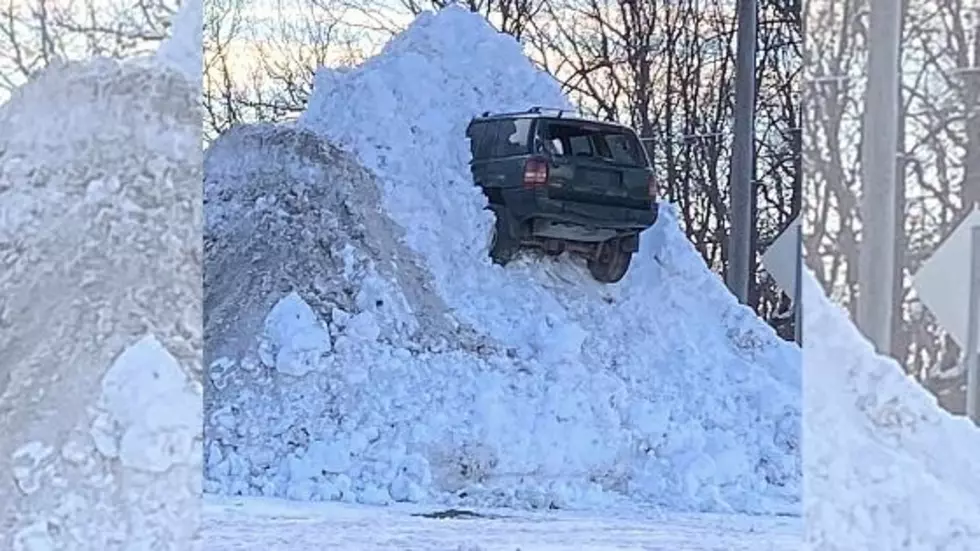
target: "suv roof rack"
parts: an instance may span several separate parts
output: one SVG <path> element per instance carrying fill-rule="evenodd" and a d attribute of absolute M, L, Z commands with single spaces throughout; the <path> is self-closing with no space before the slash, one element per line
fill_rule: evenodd
<path fill-rule="evenodd" d="M 534 106 L 527 111 L 530 113 L 540 114 L 544 111 L 549 111 L 556 112 L 559 119 L 563 113 L 574 113 L 566 109 L 558 108 L 552 108 L 540 106 Z"/>
<path fill-rule="evenodd" d="M 489 111 L 485 111 L 481 115 L 482 118 L 493 116 L 502 117 L 507 116 L 533 114 L 541 114 L 546 111 L 556 113 L 556 118 L 562 118 L 562 115 L 566 113 L 571 114 L 574 116 L 579 116 L 578 114 L 571 110 L 559 108 L 553 108 L 541 106 L 534 106 L 525 111 L 498 113 L 493 113 Z"/>
<path fill-rule="evenodd" d="M 534 106 L 525 111 L 506 112 L 494 113 L 490 111 L 486 111 L 475 117 L 471 123 L 477 119 L 516 117 L 525 116 L 535 117 L 548 116 L 546 113 L 555 113 L 554 118 L 563 118 L 570 121 L 587 123 L 631 129 L 628 125 L 614 121 L 599 120 L 593 117 L 587 116 L 572 110 L 539 106 Z"/>

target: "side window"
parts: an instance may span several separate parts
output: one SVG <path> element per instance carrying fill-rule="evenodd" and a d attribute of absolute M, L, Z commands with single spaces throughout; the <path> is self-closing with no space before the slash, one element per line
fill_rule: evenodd
<path fill-rule="evenodd" d="M 530 134 L 532 119 L 513 119 L 511 120 L 500 120 L 493 123 L 496 128 L 495 146 L 493 152 L 493 157 L 502 157 L 524 155 L 528 153 Z"/>
<path fill-rule="evenodd" d="M 580 135 L 578 136 L 573 136 L 569 138 L 569 153 L 573 156 L 593 156 L 593 149 L 590 137 L 589 135 Z"/>
<path fill-rule="evenodd" d="M 538 153 L 545 153 L 557 157 L 561 157 L 566 155 L 565 146 L 561 137 L 557 130 L 558 126 L 547 122 L 539 121 L 537 127 L 538 138 L 540 141 L 540 148 Z"/>
<path fill-rule="evenodd" d="M 610 152 L 610 156 L 618 163 L 637 166 L 641 166 L 645 164 L 640 147 L 635 138 L 625 133 L 610 133 L 605 136 L 605 140 Z"/>

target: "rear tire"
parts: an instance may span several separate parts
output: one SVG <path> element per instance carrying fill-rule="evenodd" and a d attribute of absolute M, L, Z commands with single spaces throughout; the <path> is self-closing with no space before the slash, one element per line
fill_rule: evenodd
<path fill-rule="evenodd" d="M 594 279 L 602 283 L 615 283 L 620 281 L 625 275 L 629 268 L 633 254 L 631 251 L 623 251 L 621 241 L 617 239 L 602 243 L 603 251 L 599 258 L 588 258 L 587 265 L 589 270 Z"/>
<path fill-rule="evenodd" d="M 503 266 L 509 263 L 515 257 L 519 250 L 520 246 L 520 242 L 513 234 L 511 229 L 513 225 L 509 223 L 510 218 L 508 213 L 504 207 L 497 205 L 491 205 L 490 208 L 494 213 L 495 217 L 495 223 L 491 231 L 491 235 L 490 256 L 493 262 Z"/>

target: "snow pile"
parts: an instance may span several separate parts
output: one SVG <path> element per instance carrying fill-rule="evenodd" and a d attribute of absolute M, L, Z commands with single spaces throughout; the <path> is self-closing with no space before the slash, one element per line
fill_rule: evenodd
<path fill-rule="evenodd" d="M 879 355 L 847 318 L 847 314 L 828 300 L 812 277 L 805 279 L 805 327 L 804 368 L 806 373 L 804 442 L 807 545 L 812 549 L 829 550 L 881 549 L 973 551 L 980 546 L 980 431 L 967 419 L 954 417 L 940 409 L 934 398 L 916 382 L 907 378 L 896 361 Z"/>
<path fill-rule="evenodd" d="M 465 126 L 480 111 L 568 105 L 554 81 L 534 68 L 511 38 L 495 33 L 480 17 L 451 6 L 436 15 L 424 14 L 377 57 L 349 72 L 319 71 L 309 109 L 296 126 L 239 128 L 209 150 L 206 165 L 207 226 L 206 301 L 211 388 L 207 392 L 207 488 L 213 492 L 386 503 L 392 500 L 457 502 L 515 506 L 575 506 L 624 496 L 677 509 L 799 512 L 800 354 L 731 297 L 684 236 L 671 209 L 664 207 L 657 226 L 645 234 L 630 274 L 620 285 L 595 284 L 578 262 L 525 259 L 502 270 L 486 258 L 491 216 L 470 177 Z"/>
<path fill-rule="evenodd" d="M 200 130 L 199 93 L 188 79 L 146 59 L 123 62 L 102 59 L 49 67 L 16 92 L 0 108 L 0 363 L 0 410 L 4 428 L 0 443 L 0 549 L 191 549 L 199 518 L 201 397 L 200 266 Z"/>

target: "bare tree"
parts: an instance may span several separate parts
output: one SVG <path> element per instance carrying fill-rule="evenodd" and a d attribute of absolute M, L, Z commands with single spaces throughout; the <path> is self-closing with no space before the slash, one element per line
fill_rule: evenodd
<path fill-rule="evenodd" d="M 4 0 L 0 7 L 0 98 L 39 70 L 55 61 L 100 56 L 119 58 L 151 52 L 167 34 L 170 20 L 178 7 L 176 0 L 138 0 L 135 4 L 114 0 L 91 0 L 60 2 L 49 0 Z"/>
<path fill-rule="evenodd" d="M 217 0 L 208 3 L 205 19 L 205 108 L 208 115 L 208 136 L 213 137 L 233 125 L 247 122 L 288 120 L 303 112 L 312 91 L 315 72 L 321 67 L 348 66 L 361 60 L 368 54 L 363 45 L 371 41 L 361 31 L 346 24 L 342 8 L 314 1 L 300 0 L 277 0 L 269 6 L 271 13 L 249 11 L 241 0 Z"/>
<path fill-rule="evenodd" d="M 601 118 L 631 123 L 649 141 L 665 198 L 678 205 L 686 230 L 708 264 L 723 272 L 727 263 L 729 164 L 733 92 L 735 13 L 731 2 L 703 0 L 637 2 L 632 0 L 548 0 L 525 39 L 544 68 L 559 78 L 567 92 L 582 108 Z M 795 215 L 801 202 L 798 167 L 802 20 L 793 2 L 762 2 L 758 39 L 756 168 L 759 250 L 764 250 Z M 757 269 L 751 302 L 788 337 L 793 334 L 787 297 L 776 289 L 773 281 Z"/>
<path fill-rule="evenodd" d="M 935 391 L 949 408 L 955 411 L 962 409 L 962 396 L 950 391 L 962 386 L 956 374 L 959 350 L 914 295 L 909 278 L 964 215 L 980 193 L 975 166 L 980 135 L 977 126 L 977 81 L 970 77 L 980 58 L 977 24 L 959 0 L 944 0 L 930 3 L 905 2 L 902 29 L 902 76 L 898 172 L 902 238 L 897 245 L 897 289 L 892 354 L 904 364 L 908 372 Z M 856 267 L 860 252 L 861 222 L 857 207 L 860 196 L 860 158 L 864 86 L 867 58 L 867 0 L 842 0 L 838 2 L 810 2 L 807 14 L 807 102 L 805 158 L 806 162 L 806 255 L 821 284 L 846 306 L 853 309 L 856 292 Z"/>
<path fill-rule="evenodd" d="M 328 0 L 334 7 L 333 12 L 340 8 L 351 18 L 346 24 L 387 38 L 401 30 L 408 21 L 426 10 L 437 11 L 453 3 L 460 5 L 482 16 L 499 30 L 522 41 L 537 18 L 545 0 L 465 0 L 461 2 L 450 0 L 399 0 L 392 2 L 385 0 Z"/>
<path fill-rule="evenodd" d="M 205 5 L 204 22 L 204 90 L 203 105 L 205 117 L 205 139 L 212 139 L 226 129 L 243 122 L 244 94 L 240 92 L 241 85 L 237 80 L 232 59 L 235 42 L 242 40 L 244 23 L 243 4 L 241 0 L 212 0 Z"/>

